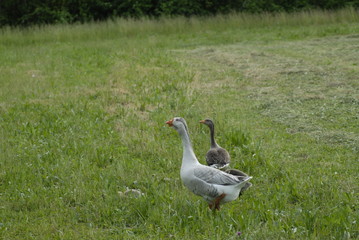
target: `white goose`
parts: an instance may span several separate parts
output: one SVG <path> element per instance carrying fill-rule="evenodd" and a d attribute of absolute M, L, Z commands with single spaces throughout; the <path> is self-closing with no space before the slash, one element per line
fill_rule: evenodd
<path fill-rule="evenodd" d="M 184 119 L 179 117 L 176 117 L 166 122 L 169 126 L 174 128 L 178 132 L 182 139 L 183 149 L 183 153 L 182 164 L 180 173 L 183 184 L 191 191 L 195 194 L 203 197 L 208 203 L 210 208 L 219 210 L 221 204 L 229 202 L 237 199 L 242 189 L 252 177 L 248 176 L 233 176 L 222 171 L 199 163 L 194 153 L 189 136 L 187 125 Z"/>

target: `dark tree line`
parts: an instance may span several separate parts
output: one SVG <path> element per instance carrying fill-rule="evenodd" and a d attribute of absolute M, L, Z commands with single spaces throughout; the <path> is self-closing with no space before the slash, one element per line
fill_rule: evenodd
<path fill-rule="evenodd" d="M 306 9 L 336 9 L 351 6 L 357 8 L 359 7 L 359 0 L 0 0 L 0 26 L 23 26 L 47 24 L 60 23 L 68 23 L 94 21 L 99 21 L 117 17 L 127 17 L 136 18 L 146 16 L 150 17 L 169 16 L 202 16 L 219 14 L 223 14 L 231 12 L 271 12 L 286 11 L 288 12 Z"/>

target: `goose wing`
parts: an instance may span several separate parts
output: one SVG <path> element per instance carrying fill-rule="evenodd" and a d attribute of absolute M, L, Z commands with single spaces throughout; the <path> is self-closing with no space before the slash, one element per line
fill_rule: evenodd
<path fill-rule="evenodd" d="M 232 175 L 226 173 L 217 169 L 205 166 L 200 166 L 202 167 L 195 168 L 194 171 L 194 176 L 199 179 L 200 179 L 205 182 L 210 184 L 225 185 L 235 185 L 243 181 L 242 179 L 238 179 L 238 178 Z"/>
<path fill-rule="evenodd" d="M 245 173 L 239 170 L 235 169 L 227 169 L 225 172 L 232 175 L 239 177 L 247 177 L 249 176 Z"/>
<path fill-rule="evenodd" d="M 215 198 L 219 196 L 219 193 L 216 187 L 211 184 L 208 183 L 199 178 L 194 178 L 189 181 L 189 183 L 188 188 L 195 194 L 203 197 L 208 201 Z"/>

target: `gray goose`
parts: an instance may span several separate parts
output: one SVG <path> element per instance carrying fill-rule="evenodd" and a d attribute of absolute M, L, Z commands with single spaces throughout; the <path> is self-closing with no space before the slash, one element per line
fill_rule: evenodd
<path fill-rule="evenodd" d="M 219 169 L 224 170 L 225 172 L 235 176 L 242 177 L 247 177 L 249 176 L 245 173 L 239 170 L 235 169 L 228 169 L 230 162 L 230 156 L 227 150 L 219 146 L 215 140 L 214 137 L 215 130 L 214 129 L 214 124 L 212 120 L 210 119 L 204 119 L 206 120 L 202 120 L 199 122 L 208 126 L 210 130 L 210 140 L 211 144 L 210 149 L 207 153 L 206 156 L 206 161 L 208 165 L 208 166 Z M 250 187 L 251 183 L 248 182 L 244 187 L 242 191 Z"/>
<path fill-rule="evenodd" d="M 223 148 L 218 145 L 214 138 L 215 129 L 214 128 L 214 124 L 212 120 L 210 119 L 204 119 L 206 120 L 202 120 L 199 122 L 208 126 L 210 130 L 210 143 L 211 141 L 210 150 L 207 152 L 206 157 L 206 161 L 208 166 L 219 169 L 224 169 L 228 167 L 230 163 L 230 156 L 226 149 Z"/>

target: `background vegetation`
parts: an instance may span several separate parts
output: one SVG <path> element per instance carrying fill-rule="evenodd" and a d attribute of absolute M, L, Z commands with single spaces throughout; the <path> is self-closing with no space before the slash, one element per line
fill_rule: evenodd
<path fill-rule="evenodd" d="M 2 0 L 0 3 L 0 27 L 5 25 L 16 26 L 26 26 L 34 24 L 39 25 L 57 23 L 67 23 L 95 21 L 119 17 L 132 17 L 136 18 L 141 17 L 178 16 L 199 16 L 220 14 L 224 14 L 234 12 L 249 12 L 253 13 L 266 12 L 275 12 L 284 11 L 291 12 L 300 10 L 317 9 L 323 9 L 332 10 L 347 7 L 359 7 L 359 0 L 293 0 L 233 0 L 229 1 L 207 0 L 65 0 L 61 1 L 47 0 Z"/>
<path fill-rule="evenodd" d="M 358 14 L 352 8 L 338 11 L 319 11 L 257 15 L 237 14 L 207 18 L 161 18 L 157 20 L 119 20 L 79 25 L 62 25 L 22 29 L 2 29 L 0 40 L 0 133 L 0 239 L 280 239 L 358 239 L 359 130 L 358 126 L 359 88 L 359 57 Z M 175 116 L 182 116 L 187 120 L 195 151 L 202 164 L 209 145 L 208 129 L 197 122 L 205 117 L 212 117 L 217 125 L 217 141 L 232 154 L 232 167 L 241 169 L 253 176 L 253 186 L 238 200 L 223 206 L 220 212 L 212 213 L 205 202 L 183 187 L 179 175 L 182 153 L 180 139 L 175 131 L 165 126 L 165 122 Z M 128 188 L 139 189 L 144 195 L 138 198 L 121 194 Z"/>

